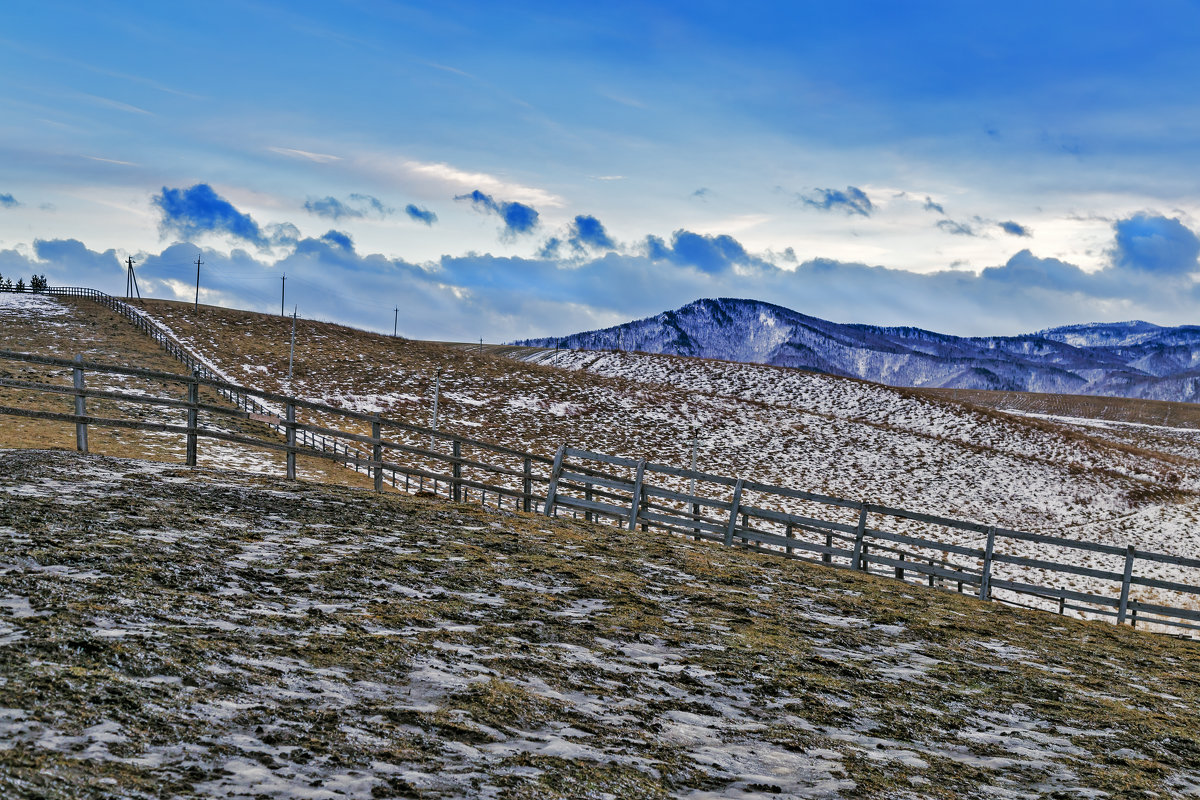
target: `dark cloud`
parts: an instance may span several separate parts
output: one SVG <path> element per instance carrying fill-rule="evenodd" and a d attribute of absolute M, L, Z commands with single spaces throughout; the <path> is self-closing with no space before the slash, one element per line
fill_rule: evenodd
<path fill-rule="evenodd" d="M 1021 237 L 1030 237 L 1032 234 L 1029 228 L 1013 221 L 1004 221 L 998 223 L 999 227 L 1006 233 Z"/>
<path fill-rule="evenodd" d="M 309 198 L 304 205 L 305 210 L 320 217 L 336 220 L 344 218 L 363 218 L 372 213 L 384 218 L 395 211 L 373 196 L 359 193 L 349 194 L 348 202 L 343 202 L 332 196 L 316 199 Z"/>
<path fill-rule="evenodd" d="M 924 202 L 923 208 L 928 211 L 934 211 L 940 214 L 946 214 L 942 205 L 933 201 L 929 196 L 926 196 Z"/>
<path fill-rule="evenodd" d="M 585 251 L 591 249 L 611 249 L 616 246 L 600 221 L 592 215 L 577 215 L 569 227 L 568 241 L 576 251 Z"/>
<path fill-rule="evenodd" d="M 539 213 L 530 206 L 517 202 L 497 202 L 493 197 L 475 189 L 470 194 L 455 196 L 455 201 L 468 201 L 480 213 L 494 213 L 501 217 L 504 225 L 501 233 L 506 237 L 514 237 L 519 234 L 529 233 L 538 225 Z"/>
<path fill-rule="evenodd" d="M 812 195 L 799 196 L 804 205 L 824 210 L 840 209 L 851 215 L 870 216 L 874 209 L 872 202 L 862 190 L 856 187 L 848 186 L 845 191 L 830 189 L 815 189 Z"/>
<path fill-rule="evenodd" d="M 340 247 L 345 250 L 349 251 L 353 251 L 354 247 L 351 237 L 346 233 L 335 230 L 330 230 L 320 238 L 325 241 Z"/>
<path fill-rule="evenodd" d="M 406 214 L 413 220 L 424 223 L 425 225 L 430 226 L 438 220 L 437 214 L 429 210 L 417 206 L 413 204 L 408 204 L 404 209 Z"/>
<path fill-rule="evenodd" d="M 220 196 L 208 185 L 201 183 L 186 189 L 163 188 L 161 193 L 152 197 L 152 203 L 163 212 L 160 227 L 164 233 L 172 232 L 188 238 L 207 233 L 225 234 L 254 244 L 260 247 L 268 247 L 269 241 L 258 224 L 250 216 L 239 211 L 229 202 Z"/>
<path fill-rule="evenodd" d="M 647 255 L 653 260 L 666 260 L 681 266 L 690 266 L 710 274 L 728 271 L 734 264 L 759 265 L 765 263 L 751 256 L 737 240 L 727 235 L 711 235 L 699 234 L 682 229 L 674 232 L 669 246 L 661 237 L 648 236 L 646 240 Z"/>
<path fill-rule="evenodd" d="M 1178 220 L 1143 213 L 1115 223 L 1116 243 L 1111 254 L 1115 266 L 1144 273 L 1177 274 L 1195 271 L 1200 253 L 1200 238 Z"/>
<path fill-rule="evenodd" d="M 701 199 L 705 199 L 712 193 L 709 189 L 705 187 L 701 187 L 696 190 L 692 193 L 692 197 Z"/>
<path fill-rule="evenodd" d="M 976 230 L 967 223 L 962 223 L 947 219 L 943 219 L 936 222 L 936 227 L 952 235 L 977 236 Z"/>
<path fill-rule="evenodd" d="M 21 206 L 22 204 L 16 200 L 14 196 L 10 193 L 0 193 L 0 208 L 13 208 Z"/>

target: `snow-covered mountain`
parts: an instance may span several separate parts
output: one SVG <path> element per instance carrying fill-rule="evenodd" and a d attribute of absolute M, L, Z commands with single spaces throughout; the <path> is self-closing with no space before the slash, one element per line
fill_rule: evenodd
<path fill-rule="evenodd" d="M 1200 326 L 1163 327 L 1140 321 L 1065 326 L 1013 337 L 957 337 L 916 328 L 834 323 L 761 301 L 723 298 L 698 300 L 676 310 L 602 330 L 517 342 L 523 345 L 590 350 L 633 350 L 794 367 L 895 385 L 1108 395 L 1182 401 L 1200 401 Z"/>

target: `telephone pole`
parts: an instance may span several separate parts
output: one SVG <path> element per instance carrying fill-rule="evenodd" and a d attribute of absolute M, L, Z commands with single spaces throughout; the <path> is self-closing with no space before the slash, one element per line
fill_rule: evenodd
<path fill-rule="evenodd" d="M 194 303 L 194 314 L 198 314 L 198 294 L 200 282 L 200 268 L 202 263 L 199 253 L 196 260 L 197 271 L 195 300 Z"/>
<path fill-rule="evenodd" d="M 398 306 L 394 308 L 395 313 L 394 322 L 394 327 L 393 338 L 396 338 L 398 329 Z"/>
<path fill-rule="evenodd" d="M 286 274 L 282 274 L 281 295 L 281 317 L 283 317 L 285 313 L 286 280 Z"/>
<path fill-rule="evenodd" d="M 288 381 L 290 386 L 293 374 L 293 367 L 295 343 L 296 317 L 296 309 L 294 309 L 293 317 L 293 321 L 291 333 L 291 344 L 289 354 L 289 360 Z"/>
<path fill-rule="evenodd" d="M 137 285 L 134 269 L 134 261 L 130 255 L 127 259 L 127 299 L 131 299 L 136 291 L 139 301 L 140 299 L 140 290 Z"/>

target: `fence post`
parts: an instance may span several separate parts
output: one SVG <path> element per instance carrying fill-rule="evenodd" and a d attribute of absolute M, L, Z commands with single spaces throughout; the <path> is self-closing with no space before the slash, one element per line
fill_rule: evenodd
<path fill-rule="evenodd" d="M 193 377 L 188 383 L 188 400 L 189 406 L 187 414 L 187 423 L 186 466 L 195 467 L 197 463 L 197 454 L 198 438 L 197 434 L 198 422 L 199 384 L 194 372 Z"/>
<path fill-rule="evenodd" d="M 995 537 L 995 526 L 989 526 L 987 534 L 987 538 L 984 557 L 979 594 L 981 600 L 990 600 L 990 585 L 993 557 Z"/>
<path fill-rule="evenodd" d="M 288 448 L 286 459 L 286 476 L 288 480 L 296 480 L 296 431 L 295 427 L 296 415 L 296 407 L 293 401 L 289 400 L 286 404 L 286 440 Z"/>
<path fill-rule="evenodd" d="M 630 532 L 636 530 L 638 512 L 641 499 L 644 474 L 646 462 L 644 458 L 638 462 L 636 470 L 634 486 L 627 527 Z"/>
<path fill-rule="evenodd" d="M 732 546 L 734 531 L 736 527 L 744 483 L 744 479 L 739 478 L 736 483 L 733 498 L 731 504 L 730 514 L 724 540 L 724 546 Z"/>
<path fill-rule="evenodd" d="M 532 469 L 531 458 L 526 456 L 523 461 L 523 492 L 524 496 L 523 501 L 523 510 L 529 513 L 532 509 Z"/>
<path fill-rule="evenodd" d="M 544 509 L 544 515 L 548 517 L 553 516 L 554 513 L 558 482 L 561 472 L 563 459 L 565 454 L 566 445 L 560 445 L 556 453 L 553 463 L 548 491 Z"/>
<path fill-rule="evenodd" d="M 693 522 L 698 523 L 700 512 L 700 504 L 696 502 L 693 502 L 691 507 L 692 511 Z M 701 529 L 697 526 L 693 528 L 694 541 L 701 541 L 701 535 L 700 537 Z"/>
<path fill-rule="evenodd" d="M 452 466 L 452 473 L 453 477 L 452 486 L 452 495 L 454 502 L 462 502 L 462 491 L 461 480 L 462 476 L 461 453 L 461 440 L 456 438 L 452 440 L 452 455 L 455 460 Z M 481 495 L 481 504 L 486 504 L 485 493 Z"/>
<path fill-rule="evenodd" d="M 786 528 L 786 532 L 785 536 L 789 539 L 793 538 L 793 525 L 789 523 Z M 794 550 L 792 547 L 789 546 L 784 549 L 787 555 L 793 554 Z"/>
<path fill-rule="evenodd" d="M 1135 548 L 1131 545 L 1127 545 L 1126 558 L 1123 576 L 1119 607 L 1117 620 L 1117 624 L 1122 624 L 1125 620 L 1127 615 L 1132 574 L 1132 569 L 1135 556 Z"/>
<path fill-rule="evenodd" d="M 76 366 L 73 371 L 73 381 L 76 392 L 75 399 L 75 415 L 79 417 L 86 417 L 86 405 L 84 392 L 85 386 L 84 372 L 82 366 Z M 83 422 L 76 422 L 77 451 L 83 453 L 88 454 L 87 424 Z M 81 365 L 83 360 L 82 354 L 78 354 L 75 358 L 76 363 Z"/>
<path fill-rule="evenodd" d="M 372 455 L 374 479 L 374 489 L 377 493 L 382 491 L 383 472 L 382 467 L 381 421 L 379 415 L 376 415 L 372 421 Z"/>
<path fill-rule="evenodd" d="M 833 536 L 832 531 L 827 531 L 825 538 L 825 547 L 831 549 L 833 545 Z M 827 552 L 822 555 L 822 561 L 825 563 L 832 563 L 832 553 Z"/>
<path fill-rule="evenodd" d="M 863 551 L 863 544 L 865 535 L 867 515 L 865 504 L 860 504 L 860 513 L 856 529 L 852 560 L 852 568 L 862 570 L 864 566 L 862 559 Z"/>
<path fill-rule="evenodd" d="M 901 566 L 895 566 L 895 578 L 903 582 L 904 578 L 905 569 Z M 899 561 L 903 563 L 906 559 L 905 560 L 905 555 L 903 552 L 899 554 Z"/>
<path fill-rule="evenodd" d="M 593 484 L 589 482 L 590 483 L 585 484 L 585 499 L 590 502 L 594 500 Z M 595 522 L 595 514 L 590 510 L 585 511 L 585 521 L 590 522 Z"/>

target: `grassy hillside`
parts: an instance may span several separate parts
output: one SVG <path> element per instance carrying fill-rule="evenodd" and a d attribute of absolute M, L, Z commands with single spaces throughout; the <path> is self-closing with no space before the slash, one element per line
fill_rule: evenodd
<path fill-rule="evenodd" d="M 662 536 L 313 484 L 52 452 L 0 452 L 0 682 L 0 794 L 6 797 L 724 797 L 1185 797 L 1200 792 L 1200 643 L 1022 611 L 861 575 Z"/>
<path fill-rule="evenodd" d="M 182 365 L 164 352 L 159 345 L 119 315 L 94 302 L 80 299 L 0 293 L 0 349 L 70 359 L 82 354 L 85 360 L 179 374 L 185 371 Z M 184 460 L 185 444 L 182 436 L 97 427 L 89 430 L 89 449 L 102 454 L 177 462 Z M 7 416 L 0 418 L 0 447 L 75 448 L 75 432 L 72 425 Z M 282 474 L 285 458 L 278 453 L 207 440 L 199 450 L 200 465 Z M 88 387 L 186 400 L 181 384 L 95 373 L 87 375 Z M 187 422 L 183 411 L 152 410 L 144 406 L 102 399 L 89 401 L 88 412 L 96 416 L 121 417 L 181 425 Z M 0 404 L 61 413 L 74 413 L 73 397 L 0 387 Z M 72 382 L 71 370 L 0 360 L 0 377 L 69 386 Z M 299 474 L 310 479 L 366 487 L 364 476 L 319 460 L 300 458 Z M 265 426 L 246 420 L 223 418 L 216 426 L 222 430 L 261 438 L 275 435 Z M 207 403 L 224 406 L 225 401 L 214 392 L 202 389 L 201 400 Z"/>

